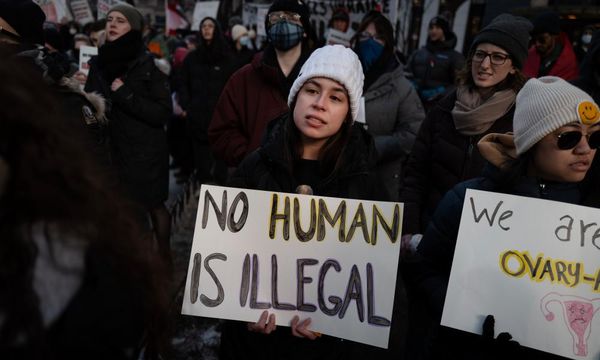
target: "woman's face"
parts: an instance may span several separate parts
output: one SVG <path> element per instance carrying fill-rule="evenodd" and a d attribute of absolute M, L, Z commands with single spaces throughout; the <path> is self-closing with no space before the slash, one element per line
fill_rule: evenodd
<path fill-rule="evenodd" d="M 110 42 L 116 40 L 131 30 L 131 26 L 129 22 L 125 16 L 121 13 L 117 11 L 113 11 L 108 14 L 106 22 L 106 40 Z"/>
<path fill-rule="evenodd" d="M 600 124 L 590 125 L 581 124 L 577 122 L 573 122 L 560 128 L 554 132 L 544 137 L 537 143 L 533 149 L 533 160 L 529 167 L 528 175 L 538 177 L 545 180 L 561 182 L 578 182 L 583 180 L 592 163 L 596 150 L 591 148 L 587 140 L 591 134 L 600 131 Z M 559 135 L 573 131 L 580 132 L 584 135 L 574 147 L 570 149 L 564 150 L 559 149 L 558 144 Z"/>
<path fill-rule="evenodd" d="M 337 133 L 346 119 L 350 110 L 350 104 L 348 95 L 343 85 L 333 80 L 326 78 L 318 77 L 307 80 L 298 93 L 295 106 L 293 113 L 294 123 L 301 133 L 303 144 L 313 143 L 324 144 L 326 140 Z"/>
<path fill-rule="evenodd" d="M 215 24 L 210 20 L 207 20 L 202 23 L 201 28 L 201 34 L 203 39 L 208 42 L 212 41 L 214 37 Z"/>
<path fill-rule="evenodd" d="M 366 28 L 365 27 L 364 33 L 368 33 L 373 39 L 382 45 L 385 46 L 385 42 L 384 37 L 378 34 L 375 24 L 372 21 L 371 24 L 370 22 Z"/>
<path fill-rule="evenodd" d="M 508 75 L 516 72 L 508 53 L 503 49 L 495 45 L 488 43 L 483 43 L 478 45 L 471 60 L 472 61 L 471 72 L 475 85 L 479 88 L 486 89 L 494 86 L 505 80 Z M 487 55 L 480 62 L 478 59 L 478 55 Z"/>

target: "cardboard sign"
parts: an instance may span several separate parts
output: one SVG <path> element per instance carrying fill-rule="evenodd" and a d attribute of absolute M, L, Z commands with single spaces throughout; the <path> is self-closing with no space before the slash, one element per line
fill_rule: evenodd
<path fill-rule="evenodd" d="M 202 185 L 193 244 L 190 258 L 182 314 L 256 322 L 264 309 L 275 314 L 277 325 L 288 326 L 296 314 L 302 319 L 311 318 L 310 330 L 384 348 L 388 346 L 400 245 L 401 224 L 403 206 L 399 203 L 363 201 Z"/>
<path fill-rule="evenodd" d="M 98 48 L 96 47 L 86 46 L 82 46 L 80 47 L 79 66 L 79 70 L 87 75 L 88 75 L 89 71 L 89 66 L 88 62 L 92 56 L 94 56 L 98 54 Z"/>
<path fill-rule="evenodd" d="M 193 16 L 193 20 L 191 30 L 198 31 L 199 29 L 201 20 L 207 17 L 211 17 L 216 19 L 220 1 L 203 1 L 201 2 L 196 2 L 194 9 Z"/>
<path fill-rule="evenodd" d="M 441 325 L 480 334 L 482 323 L 488 313 L 495 316 L 495 333 L 508 332 L 522 345 L 570 358 L 583 359 L 598 359 L 600 355 L 600 317 L 597 313 L 600 306 L 600 210 L 552 201 L 472 190 L 468 190 L 464 202 L 460 227 Z"/>

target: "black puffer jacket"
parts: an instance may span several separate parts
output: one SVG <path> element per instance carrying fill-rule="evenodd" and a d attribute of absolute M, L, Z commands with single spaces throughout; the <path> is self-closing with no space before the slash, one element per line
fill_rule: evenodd
<path fill-rule="evenodd" d="M 591 95 L 596 103 L 600 103 L 600 67 L 596 66 L 594 58 L 599 54 L 600 48 L 600 31 L 596 31 L 594 34 L 588 50 L 580 66 L 580 74 L 579 78 L 573 81 L 573 84 L 581 89 Z"/>
<path fill-rule="evenodd" d="M 428 102 L 437 99 L 453 90 L 454 89 L 456 73 L 463 68 L 465 61 L 464 55 L 454 50 L 457 40 L 455 35 L 451 33 L 448 39 L 442 42 L 432 42 L 428 40 L 426 45 L 412 54 L 407 62 L 406 71 L 410 74 L 417 91 L 423 102 Z"/>
<path fill-rule="evenodd" d="M 291 335 L 289 328 L 282 328 L 269 335 L 265 335 L 249 332 L 245 323 L 230 321 L 226 323 L 221 340 L 221 359 L 325 359 L 329 360 L 342 359 L 403 359 L 404 340 L 406 335 L 407 319 L 407 301 L 402 277 L 398 275 L 397 279 L 389 347 L 387 350 L 327 336 L 323 336 L 313 341 L 297 338 Z M 341 154 L 342 164 L 337 174 L 326 178 L 313 189 L 315 195 L 370 200 L 389 201 L 389 195 L 373 170 L 375 163 L 376 155 L 372 137 L 359 125 L 355 124 L 352 130 L 350 140 Z M 288 167 L 283 155 L 286 151 L 283 133 L 286 121 L 291 121 L 287 114 L 269 123 L 268 136 L 263 145 L 245 158 L 230 179 L 230 186 L 263 190 L 293 193 L 299 184 Z"/>
<path fill-rule="evenodd" d="M 476 145 L 480 138 L 489 133 L 504 133 L 512 130 L 512 120 L 514 112 L 514 106 L 503 116 L 496 120 L 492 127 L 486 133 L 476 136 L 466 136 L 461 134 L 456 130 L 451 112 L 456 100 L 456 91 L 440 101 L 428 114 L 420 129 L 405 168 L 405 175 L 402 182 L 400 192 L 400 201 L 405 203 L 403 229 L 403 234 L 423 234 L 431 217 L 443 195 L 458 183 L 465 180 L 480 176 L 484 165 L 484 160 L 481 156 Z"/>
<path fill-rule="evenodd" d="M 127 72 L 120 79 L 125 83 L 114 93 L 98 66 L 97 57 L 93 57 L 89 62 L 91 70 L 84 90 L 98 92 L 107 99 L 107 113 L 112 152 L 112 159 L 119 181 L 129 196 L 138 203 L 150 208 L 157 206 L 166 200 L 168 193 L 168 152 L 165 125 L 171 114 L 171 98 L 167 77 L 155 66 L 153 58 L 145 52 L 141 52 L 139 56 L 129 64 Z"/>

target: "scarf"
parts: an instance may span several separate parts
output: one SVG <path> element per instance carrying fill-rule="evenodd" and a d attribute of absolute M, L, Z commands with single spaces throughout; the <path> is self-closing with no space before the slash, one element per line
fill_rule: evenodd
<path fill-rule="evenodd" d="M 127 71 L 130 63 L 139 55 L 143 48 L 143 44 L 141 32 L 132 30 L 113 41 L 105 43 L 98 51 L 98 64 L 106 80 L 111 83 L 118 77 L 124 75 Z"/>
<path fill-rule="evenodd" d="M 502 90 L 495 92 L 488 100 L 483 100 L 478 91 L 471 91 L 467 86 L 458 86 L 455 105 L 452 111 L 452 116 L 454 121 L 455 127 L 460 134 L 467 136 L 479 135 L 489 130 L 496 120 L 506 114 L 515 102 L 516 96 L 515 92 L 511 89 Z"/>

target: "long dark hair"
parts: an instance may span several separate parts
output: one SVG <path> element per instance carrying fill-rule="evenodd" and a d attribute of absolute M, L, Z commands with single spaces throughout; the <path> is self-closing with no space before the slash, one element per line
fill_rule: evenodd
<path fill-rule="evenodd" d="M 526 82 L 527 78 L 520 68 L 515 67 L 515 73 L 513 74 L 509 73 L 504 80 L 494 86 L 494 92 L 508 89 L 512 89 L 515 93 L 519 92 Z M 457 83 L 468 87 L 471 89 L 477 88 L 472 75 L 472 60 L 476 47 L 473 47 L 469 53 L 464 66 L 457 74 Z M 511 61 L 515 62 L 511 57 Z"/>
<path fill-rule="evenodd" d="M 5 317 L 0 325 L 0 348 L 5 349 L 15 345 L 18 338 L 25 334 L 27 348 L 35 349 L 39 358 L 50 358 L 44 351 L 50 345 L 44 329 L 39 308 L 39 301 L 32 284 L 37 251 L 32 235 L 32 229 L 35 224 L 44 224 L 48 234 L 45 238 L 50 248 L 59 243 L 66 244 L 66 238 L 77 239 L 91 252 L 107 255 L 105 265 L 121 275 L 132 291 L 139 296 L 138 303 L 143 304 L 144 324 L 147 333 L 149 354 L 156 354 L 166 349 L 165 331 L 168 327 L 166 281 L 162 263 L 149 247 L 137 224 L 131 206 L 106 187 L 89 154 L 65 120 L 61 116 L 57 100 L 44 85 L 40 76 L 5 57 L 0 64 L 0 76 L 4 84 L 0 88 L 0 160 L 4 166 L 0 173 L 0 210 L 0 311 Z M 126 294 L 114 294 L 126 298 Z"/>
<path fill-rule="evenodd" d="M 329 138 L 321 149 L 318 159 L 320 163 L 321 174 L 325 176 L 336 174 L 341 166 L 342 162 L 342 153 L 350 137 L 353 120 L 349 103 L 348 112 L 345 119 L 337 133 Z M 290 106 L 290 114 L 284 126 L 284 137 L 286 145 L 285 148 L 289 150 L 285 157 L 290 169 L 293 169 L 293 163 L 302 157 L 303 149 L 301 134 L 294 122 L 293 114 L 296 104 L 296 98 Z"/>

